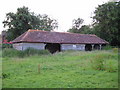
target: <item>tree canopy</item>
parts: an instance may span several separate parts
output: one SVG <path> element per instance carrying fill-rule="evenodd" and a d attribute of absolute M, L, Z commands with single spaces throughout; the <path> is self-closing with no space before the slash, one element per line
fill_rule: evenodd
<path fill-rule="evenodd" d="M 52 19 L 45 14 L 46 15 L 42 15 L 38 14 L 40 15 L 35 15 L 35 13 L 34 12 L 30 12 L 30 9 L 29 11 L 28 7 L 23 6 L 22 8 L 18 8 L 16 13 L 10 12 L 6 14 L 6 20 L 3 21 L 4 27 L 7 27 L 8 28 L 7 31 L 8 36 L 7 34 L 7 40 L 9 41 L 14 39 L 29 29 L 36 29 L 50 31 L 58 27 L 58 24 L 56 20 L 54 19 Z"/>
<path fill-rule="evenodd" d="M 83 19 L 79 18 L 77 19 L 75 19 L 71 22 L 73 23 L 72 28 L 69 29 L 68 32 L 76 33 L 87 34 L 92 34 L 93 32 L 91 27 L 90 29 L 90 25 L 83 25 L 81 24 L 85 21 Z"/>
<path fill-rule="evenodd" d="M 82 21 L 80 20 L 82 19 L 76 19 L 73 23 L 73 24 L 72 28 L 67 31 L 69 32 L 77 33 L 88 34 L 95 34 L 103 39 L 104 39 L 110 43 L 110 44 L 114 46 L 118 45 L 119 47 L 120 43 L 120 34 L 119 32 L 120 28 L 119 24 L 120 20 L 120 1 L 118 2 L 110 2 L 100 5 L 96 8 L 94 12 L 93 21 L 92 28 L 89 28 L 92 26 L 86 25 L 80 26 Z"/>
<path fill-rule="evenodd" d="M 89 27 L 91 26 L 89 25 L 82 25 L 80 29 L 81 32 L 79 33 L 84 34 L 93 34 L 93 29 Z"/>
<path fill-rule="evenodd" d="M 81 24 L 82 24 L 84 20 L 80 18 L 76 19 L 75 18 L 72 22 L 72 28 L 67 31 L 69 32 L 76 33 L 80 33 L 81 31 L 80 32 Z"/>
<path fill-rule="evenodd" d="M 118 45 L 119 42 L 120 44 L 120 39 L 117 38 L 120 36 L 120 35 L 118 31 L 120 30 L 119 28 L 120 28 L 118 24 L 119 24 L 120 18 L 120 2 L 109 2 L 98 6 L 95 11 L 94 13 L 95 15 L 93 17 L 94 22 L 93 27 L 94 25 L 94 33 L 98 35 L 100 37 L 108 41 L 108 43 L 109 41 L 111 45 Z"/>

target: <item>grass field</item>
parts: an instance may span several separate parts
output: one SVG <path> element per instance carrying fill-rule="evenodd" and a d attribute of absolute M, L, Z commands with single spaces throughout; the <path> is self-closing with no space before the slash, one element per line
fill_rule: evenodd
<path fill-rule="evenodd" d="M 16 57 L 3 57 L 2 61 L 3 67 L 2 66 L 3 71 L 2 76 L 3 80 L 2 84 L 3 88 L 118 88 L 118 53 L 113 51 L 114 50 L 109 50 L 107 51 L 93 51 L 89 52 L 79 51 L 69 51 L 57 53 L 53 55 L 49 54 L 50 55 L 36 55 L 22 58 Z M 40 64 L 40 68 L 39 66 Z"/>

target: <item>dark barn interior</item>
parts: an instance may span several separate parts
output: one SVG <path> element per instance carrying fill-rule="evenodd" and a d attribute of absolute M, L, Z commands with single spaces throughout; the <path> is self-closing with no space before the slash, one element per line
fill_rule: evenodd
<path fill-rule="evenodd" d="M 95 44 L 94 47 L 95 50 L 99 50 L 100 49 L 100 45 L 99 44 Z"/>
<path fill-rule="evenodd" d="M 85 47 L 85 51 L 91 51 L 92 49 L 92 45 L 90 44 L 86 44 Z"/>
<path fill-rule="evenodd" d="M 49 52 L 50 50 L 50 54 L 51 52 L 52 54 L 58 51 L 59 52 L 61 51 L 61 47 L 60 44 L 56 43 L 47 43 L 45 46 L 45 50 L 46 48 Z"/>

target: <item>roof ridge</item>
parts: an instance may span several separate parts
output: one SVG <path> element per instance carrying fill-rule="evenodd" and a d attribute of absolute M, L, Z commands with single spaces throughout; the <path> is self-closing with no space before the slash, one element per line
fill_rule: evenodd
<path fill-rule="evenodd" d="M 29 32 L 27 30 L 26 33 L 22 38 L 20 41 L 25 40 L 23 39 L 27 36 Z"/>
<path fill-rule="evenodd" d="M 82 35 L 86 35 L 97 36 L 94 34 L 85 34 L 77 33 L 65 32 L 61 32 L 53 31 L 51 32 L 62 33 L 67 34 L 65 33 L 70 34 L 75 34 Z M 35 29 L 29 29 L 28 32 L 40 31 L 41 32 L 50 32 L 50 31 L 38 30 L 39 29 L 33 30 Z"/>
<path fill-rule="evenodd" d="M 37 30 L 29 29 L 28 32 L 38 31 L 45 32 L 50 32 L 48 31 L 41 30 L 35 29 Z"/>

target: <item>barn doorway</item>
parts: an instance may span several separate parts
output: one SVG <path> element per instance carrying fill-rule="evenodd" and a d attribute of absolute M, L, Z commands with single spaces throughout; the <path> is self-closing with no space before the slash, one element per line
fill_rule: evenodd
<path fill-rule="evenodd" d="M 100 50 L 100 45 L 99 44 L 95 44 L 94 47 L 95 50 Z"/>
<path fill-rule="evenodd" d="M 85 47 L 85 51 L 91 51 L 92 49 L 92 45 L 90 44 L 86 44 Z"/>
<path fill-rule="evenodd" d="M 59 53 L 61 51 L 61 47 L 59 43 L 48 43 L 45 45 L 45 49 L 46 49 L 51 53 L 53 54 L 54 53 L 58 51 Z"/>

